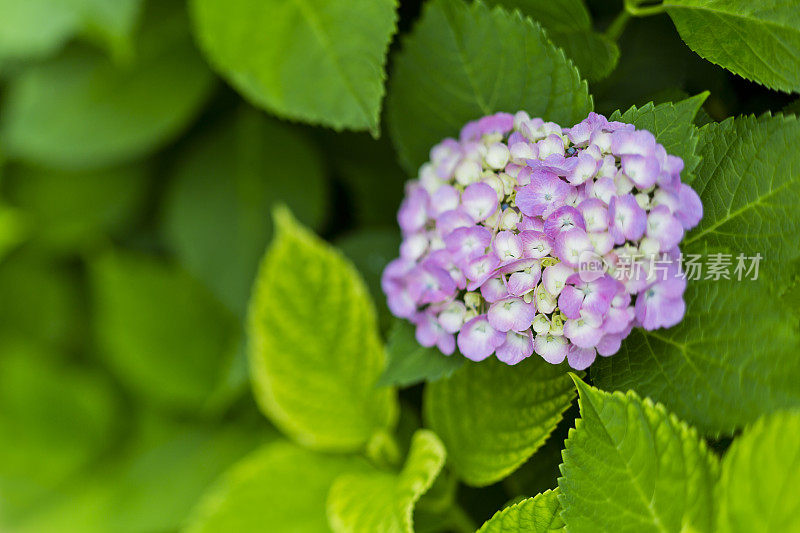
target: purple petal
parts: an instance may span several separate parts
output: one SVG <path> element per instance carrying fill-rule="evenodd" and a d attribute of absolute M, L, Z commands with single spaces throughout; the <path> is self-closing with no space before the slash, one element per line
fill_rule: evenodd
<path fill-rule="evenodd" d="M 485 254 L 486 250 L 490 243 L 491 239 L 491 231 L 482 226 L 458 227 L 443 239 L 447 250 L 452 256 L 455 262 L 469 261 L 474 258 Z"/>
<path fill-rule="evenodd" d="M 506 335 L 494 329 L 488 322 L 486 315 L 478 315 L 466 323 L 462 328 L 457 337 L 457 344 L 460 352 L 466 357 L 474 361 L 480 361 L 489 357 L 496 349 L 504 343 L 506 339 Z"/>
<path fill-rule="evenodd" d="M 613 154 L 618 156 L 625 155 L 633 155 L 648 156 L 654 153 L 656 142 L 653 134 L 646 130 L 640 130 L 630 131 L 620 130 L 611 134 L 611 150 Z"/>
<path fill-rule="evenodd" d="M 436 219 L 436 229 L 439 235 L 446 236 L 459 227 L 472 227 L 475 223 L 471 216 L 461 209 L 447 211 L 439 215 Z"/>
<path fill-rule="evenodd" d="M 435 219 L 444 212 L 456 209 L 459 204 L 459 193 L 455 188 L 449 185 L 442 185 L 431 195 L 430 206 L 429 206 L 431 214 Z"/>
<path fill-rule="evenodd" d="M 584 150 L 577 155 L 577 163 L 573 169 L 567 174 L 567 180 L 574 185 L 578 185 L 583 183 L 595 176 L 601 164 L 602 163 Z"/>
<path fill-rule="evenodd" d="M 561 135 L 551 134 L 544 139 L 536 143 L 538 150 L 539 158 L 543 160 L 552 155 L 564 155 L 564 143 Z"/>
<path fill-rule="evenodd" d="M 621 307 L 623 308 L 610 307 L 606 315 L 603 324 L 603 330 L 608 334 L 615 334 L 624 331 L 631 323 L 635 317 L 635 313 L 633 307 Z"/>
<path fill-rule="evenodd" d="M 400 253 L 401 257 L 411 261 L 415 261 L 422 257 L 428 249 L 430 242 L 426 232 L 419 232 L 414 234 L 406 235 L 401 244 L 400 249 Z"/>
<path fill-rule="evenodd" d="M 647 189 L 655 184 L 660 172 L 660 167 L 656 159 L 652 156 L 648 157 L 637 155 L 623 155 L 621 159 L 621 166 L 623 171 L 636 185 L 640 189 Z"/>
<path fill-rule="evenodd" d="M 469 281 L 467 289 L 471 291 L 476 289 L 480 286 L 493 275 L 495 270 L 499 264 L 499 261 L 494 254 L 488 254 L 478 257 L 472 260 L 466 265 L 465 274 Z"/>
<path fill-rule="evenodd" d="M 497 301 L 491 305 L 488 312 L 488 319 L 490 324 L 498 331 L 506 332 L 511 330 L 516 331 L 523 331 L 530 328 L 533 320 L 536 314 L 536 307 L 531 303 L 527 303 L 520 298 L 510 297 Z"/>
<path fill-rule="evenodd" d="M 522 213 L 530 217 L 541 216 L 549 209 L 563 204 L 563 200 L 570 190 L 570 186 L 551 172 L 539 170 L 532 173 L 530 184 L 518 189 L 515 202 Z"/>
<path fill-rule="evenodd" d="M 617 193 L 617 187 L 613 179 L 608 177 L 602 177 L 593 182 L 586 182 L 586 192 L 587 196 L 596 198 L 607 204 L 609 204 L 611 200 Z"/>
<path fill-rule="evenodd" d="M 621 196 L 616 196 L 612 198 L 609 207 L 610 226 L 609 230 L 616 243 L 621 244 L 626 240 L 635 241 L 639 240 L 644 234 L 647 224 L 647 213 L 641 208 L 632 194 L 628 194 Z"/>
<path fill-rule="evenodd" d="M 572 267 L 577 267 L 580 262 L 583 255 L 587 253 L 593 253 L 593 247 L 586 232 L 579 228 L 559 233 L 555 241 L 554 251 L 556 256 L 566 265 Z"/>
<path fill-rule="evenodd" d="M 667 206 L 661 205 L 652 208 L 647 216 L 647 228 L 646 233 L 648 237 L 655 239 L 659 242 L 660 250 L 665 251 L 671 250 L 677 246 L 682 239 L 684 234 L 683 228 L 679 220 L 671 214 Z"/>
<path fill-rule="evenodd" d="M 565 286 L 559 295 L 558 304 L 559 308 L 566 317 L 572 319 L 576 319 L 580 318 L 580 312 L 581 306 L 584 300 L 584 293 L 580 290 L 573 286 Z"/>
<path fill-rule="evenodd" d="M 555 297 L 559 295 L 564 288 L 567 282 L 567 279 L 576 271 L 572 268 L 563 263 L 557 263 L 557 264 L 549 266 L 544 269 L 542 279 L 544 287 L 548 293 Z"/>
<path fill-rule="evenodd" d="M 398 222 L 404 233 L 412 233 L 422 229 L 425 225 L 428 219 L 427 210 L 429 200 L 428 193 L 422 187 L 417 187 L 410 191 L 401 204 L 398 213 Z"/>
<path fill-rule="evenodd" d="M 544 227 L 543 220 L 539 217 L 529 217 L 523 215 L 517 227 L 520 232 L 527 231 L 531 231 L 542 232 Z"/>
<path fill-rule="evenodd" d="M 408 290 L 414 300 L 418 303 L 422 305 L 441 301 L 454 295 L 457 289 L 455 282 L 447 271 L 430 263 L 420 265 L 408 273 Z"/>
<path fill-rule="evenodd" d="M 531 230 L 521 231 L 520 236 L 522 244 L 523 256 L 527 258 L 539 259 L 548 256 L 552 250 L 553 242 L 544 232 Z"/>
<path fill-rule="evenodd" d="M 681 223 L 684 229 L 688 230 L 696 226 L 702 218 L 703 214 L 703 205 L 697 193 L 688 185 L 682 184 L 679 190 L 679 207 L 675 215 Z"/>
<path fill-rule="evenodd" d="M 552 364 L 558 364 L 564 361 L 569 351 L 569 342 L 562 336 L 557 336 L 547 334 L 543 335 L 537 335 L 534 340 L 534 351 L 546 361 Z"/>
<path fill-rule="evenodd" d="M 624 337 L 618 334 L 605 334 L 597 344 L 596 349 L 599 355 L 606 357 L 616 354 L 619 350 L 621 346 L 621 343 Z"/>
<path fill-rule="evenodd" d="M 463 324 L 466 313 L 466 307 L 463 302 L 457 300 L 452 302 L 438 314 L 438 321 L 445 332 L 453 334 L 459 331 Z"/>
<path fill-rule="evenodd" d="M 493 214 L 496 210 L 498 206 L 497 192 L 488 184 L 481 182 L 477 182 L 467 186 L 461 196 L 461 200 L 464 210 L 477 222 L 484 220 Z"/>
<path fill-rule="evenodd" d="M 571 206 L 562 206 L 551 213 L 545 221 L 544 227 L 544 231 L 546 235 L 553 239 L 560 233 L 576 228 L 586 229 L 584 221 L 580 211 Z"/>
<path fill-rule="evenodd" d="M 528 330 L 522 333 L 511 331 L 507 332 L 505 341 L 501 346 L 496 349 L 496 357 L 501 361 L 509 365 L 514 365 L 533 354 L 533 339 L 531 331 Z"/>
<path fill-rule="evenodd" d="M 507 285 L 508 287 L 508 293 L 514 296 L 521 297 L 535 288 L 541 276 L 540 268 L 533 268 L 529 271 L 515 272 L 509 277 Z"/>
<path fill-rule="evenodd" d="M 603 334 L 602 328 L 595 324 L 585 316 L 577 319 L 568 319 L 564 325 L 564 336 L 568 338 L 573 344 L 581 348 L 593 348 L 599 341 Z"/>
<path fill-rule="evenodd" d="M 509 292 L 500 277 L 496 278 L 492 278 L 488 280 L 480 286 L 480 293 L 487 302 L 492 303 L 509 296 Z"/>
<path fill-rule="evenodd" d="M 416 304 L 407 289 L 403 288 L 395 289 L 396 290 L 386 291 L 387 297 L 387 305 L 391 313 L 396 317 L 409 319 L 414 316 L 417 310 Z"/>
<path fill-rule="evenodd" d="M 598 232 L 608 230 L 608 206 L 601 200 L 597 198 L 586 198 L 578 207 L 586 227 L 584 229 L 589 232 Z"/>
<path fill-rule="evenodd" d="M 521 238 L 517 235 L 510 231 L 500 231 L 495 237 L 492 243 L 492 247 L 499 260 L 504 264 L 521 259 L 523 255 L 523 246 Z"/>
<path fill-rule="evenodd" d="M 590 366 L 594 361 L 596 357 L 596 351 L 594 347 L 586 348 L 581 348 L 577 346 L 572 346 L 569 351 L 567 357 L 569 365 L 574 369 L 579 370 L 584 370 Z"/>

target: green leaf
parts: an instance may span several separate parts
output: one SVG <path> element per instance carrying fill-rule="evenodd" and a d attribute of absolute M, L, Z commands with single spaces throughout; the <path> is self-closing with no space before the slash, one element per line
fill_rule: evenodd
<path fill-rule="evenodd" d="M 191 4 L 195 31 L 201 46 L 212 64 L 234 87 L 253 103 L 280 116 L 341 129 L 370 130 L 377 134 L 385 76 L 384 66 L 389 43 L 396 30 L 396 2 L 391 0 L 296 0 L 289 2 L 278 0 L 193 0 Z"/>
<path fill-rule="evenodd" d="M 0 527 L 5 532 L 3 524 L 17 518 L 35 504 L 50 496 L 67 481 L 105 452 L 115 433 L 120 404 L 109 383 L 100 375 L 80 367 L 61 363 L 49 353 L 25 343 L 10 343 L 6 340 L 0 348 L 0 433 L 7 437 L 0 440 Z"/>
<path fill-rule="evenodd" d="M 522 13 L 541 24 L 554 44 L 562 48 L 586 78 L 591 81 L 603 79 L 614 69 L 619 58 L 619 50 L 616 44 L 604 35 L 593 31 L 591 16 L 583 0 L 488 0 L 489 5 L 501 5 L 510 10 L 519 9 Z"/>
<path fill-rule="evenodd" d="M 135 54 L 134 34 L 143 10 L 144 0 L 78 0 L 83 10 L 84 21 L 82 31 L 86 38 L 98 44 L 107 48 L 118 63 L 123 63 L 132 60 Z"/>
<path fill-rule="evenodd" d="M 794 2 L 782 0 L 665 0 L 664 5 L 682 38 L 690 48 L 702 57 L 745 78 L 782 91 L 800 91 L 800 12 Z"/>
<path fill-rule="evenodd" d="M 16 158 L 49 166 L 71 168 L 99 168 L 134 159 L 148 153 L 169 141 L 186 126 L 209 95 L 214 79 L 193 47 L 181 3 L 176 1 L 148 2 L 148 12 L 139 38 L 135 61 L 124 67 L 115 64 L 95 51 L 74 47 L 52 61 L 30 67 L 10 82 L 1 112 L 0 135 L 9 158 Z"/>
<path fill-rule="evenodd" d="M 111 531 L 123 533 L 148 533 L 158 531 L 175 531 L 182 525 L 199 498 L 213 481 L 232 464 L 265 440 L 270 435 L 238 420 L 214 425 L 178 422 L 146 414 L 122 449 L 110 460 L 97 465 L 87 477 L 65 487 L 59 497 L 32 512 L 12 533 L 106 533 Z"/>
<path fill-rule="evenodd" d="M 501 480 L 525 462 L 544 442 L 556 426 L 574 397 L 574 390 L 564 367 L 548 364 L 535 355 L 514 366 L 510 366 L 493 359 L 477 363 L 467 362 L 449 378 L 428 384 L 425 390 L 423 405 L 426 422 L 440 437 L 448 450 L 448 463 L 465 483 L 475 486 L 484 486 Z"/>
<path fill-rule="evenodd" d="M 89 171 L 76 172 L 49 170 L 44 168 L 27 166 L 12 166 L 6 176 L 8 197 L 16 206 L 25 211 L 29 219 L 31 237 L 39 246 L 61 252 L 72 253 L 90 248 L 125 226 L 144 202 L 149 183 L 147 167 L 140 165 Z"/>
<path fill-rule="evenodd" d="M 94 298 L 94 317 L 102 355 L 124 384 L 146 402 L 152 402 L 174 409 L 191 411 L 214 408 L 214 396 L 232 359 L 241 332 L 236 319 L 204 286 L 180 269 L 147 256 L 116 252 L 96 258 L 91 269 Z"/>
<path fill-rule="evenodd" d="M 577 416 L 577 405 L 573 405 L 565 414 L 563 419 L 541 448 L 527 461 L 503 481 L 503 485 L 507 493 L 525 495 L 542 493 L 557 487 L 557 479 L 560 475 L 560 465 L 562 461 L 561 453 L 568 431 L 572 426 L 574 420 Z"/>
<path fill-rule="evenodd" d="M 29 224 L 25 213 L 18 209 L 0 202 L 0 259 L 4 258 L 7 254 L 28 238 L 29 230 Z"/>
<path fill-rule="evenodd" d="M 404 39 L 402 51 L 395 59 L 388 104 L 389 127 L 402 164 L 412 174 L 427 160 L 430 148 L 447 136 L 456 136 L 466 122 L 494 112 L 514 112 L 521 110 L 568 126 L 582 120 L 592 108 L 592 101 L 585 83 L 561 50 L 552 45 L 539 25 L 517 13 L 511 14 L 501 8 L 490 9 L 480 2 L 469 6 L 458 0 L 431 0 L 425 7 L 421 18 L 410 35 Z"/>
<path fill-rule="evenodd" d="M 299 533 L 317 533 L 330 530 L 325 513 L 327 495 L 332 483 L 340 475 L 346 472 L 367 471 L 371 467 L 359 456 L 318 454 L 282 440 L 263 447 L 233 466 L 216 485 L 203 497 L 184 530 L 185 533 L 207 533 L 230 532 L 270 533 L 277 531 L 289 531 Z"/>
<path fill-rule="evenodd" d="M 718 514 L 717 531 L 721 533 L 790 532 L 800 531 L 800 519 L 797 514 L 800 507 L 800 492 L 793 489 L 800 484 L 800 447 L 796 446 L 800 438 L 800 411 L 778 413 L 760 419 L 732 444 L 722 461 L 722 474 L 717 488 Z"/>
<path fill-rule="evenodd" d="M 415 328 L 409 323 L 403 320 L 395 320 L 387 342 L 388 363 L 379 381 L 379 385 L 393 385 L 404 387 L 423 382 L 430 382 L 452 375 L 454 371 L 461 367 L 466 359 L 458 354 L 448 356 L 443 354 L 436 348 L 427 348 L 420 345 L 415 336 Z"/>
<path fill-rule="evenodd" d="M 141 0 L 28 0 L 21 2 L 14 0 L 0 0 L 0 61 L 18 61 L 43 58 L 58 51 L 67 40 L 79 33 L 95 36 L 115 53 L 122 54 L 131 44 L 132 33 L 140 12 Z"/>
<path fill-rule="evenodd" d="M 326 450 L 355 450 L 363 447 L 370 437 L 394 425 L 398 409 L 394 389 L 376 388 L 376 384 L 385 364 L 385 353 L 378 333 L 376 313 L 365 286 L 352 264 L 337 251 L 300 225 L 286 208 L 275 209 L 276 235 L 262 262 L 252 296 L 249 324 L 251 376 L 256 397 L 263 411 L 279 428 L 303 445 Z"/>
<path fill-rule="evenodd" d="M 165 218 L 166 237 L 187 269 L 210 287 L 217 297 L 239 316 L 246 315 L 247 302 L 260 259 L 272 232 L 271 219 L 265 215 L 276 202 L 286 202 L 304 223 L 317 227 L 322 222 L 326 210 L 327 184 L 320 159 L 313 145 L 296 129 L 280 123 L 249 107 L 242 107 L 233 116 L 211 126 L 189 144 L 180 156 L 174 170 L 174 178 L 167 194 Z"/>
<path fill-rule="evenodd" d="M 86 314 L 83 310 L 79 282 L 70 270 L 62 263 L 48 260 L 30 253 L 16 253 L 0 262 L 0 314 L 0 339 L 21 339 L 52 349 L 59 353 L 84 347 Z"/>
<path fill-rule="evenodd" d="M 781 112 L 785 114 L 793 114 L 797 115 L 800 114 L 800 98 L 797 98 L 782 108 Z"/>
<path fill-rule="evenodd" d="M 788 308 L 777 298 L 770 297 L 761 281 L 690 280 L 684 297 L 687 307 L 685 319 L 674 328 L 652 331 L 634 330 L 615 356 L 599 360 L 591 367 L 594 383 L 605 389 L 623 390 L 632 389 L 665 404 L 672 412 L 709 435 L 730 434 L 766 413 L 792 406 L 800 406 L 800 359 L 794 356 L 800 349 L 800 329 Z"/>
<path fill-rule="evenodd" d="M 330 526 L 335 533 L 370 531 L 413 533 L 413 513 L 416 502 L 431 486 L 445 463 L 445 448 L 433 432 L 420 429 L 413 437 L 409 455 L 402 470 L 396 474 L 377 470 L 369 473 L 346 473 L 337 478 L 331 487 L 327 502 L 327 513 Z"/>
<path fill-rule="evenodd" d="M 581 415 L 566 442 L 559 497 L 563 510 L 561 516 L 570 532 L 627 531 L 638 533 L 674 531 L 713 532 L 714 511 L 713 488 L 718 476 L 718 463 L 694 429 L 667 412 L 663 405 L 640 399 L 635 393 L 608 393 L 592 388 L 576 377 Z"/>
<path fill-rule="evenodd" d="M 525 499 L 498 512 L 479 529 L 477 533 L 501 533 L 526 532 L 533 533 L 566 532 L 565 526 L 559 515 L 561 508 L 558 498 L 558 489 L 549 490 L 534 497 Z"/>
<path fill-rule="evenodd" d="M 697 179 L 692 182 L 704 205 L 704 215 L 698 226 L 684 238 L 681 248 L 686 252 L 704 247 L 725 247 L 736 257 L 741 253 L 748 257 L 760 253 L 763 258 L 761 272 L 773 278 L 779 287 L 786 283 L 789 271 L 783 265 L 800 256 L 795 236 L 800 232 L 800 219 L 796 216 L 800 206 L 800 196 L 796 193 L 800 184 L 800 154 L 795 148 L 800 142 L 800 122 L 796 116 L 764 115 L 758 118 L 749 116 L 706 125 L 701 130 L 700 156 L 704 159 L 697 169 Z"/>
<path fill-rule="evenodd" d="M 692 182 L 690 177 L 700 161 L 700 157 L 696 154 L 699 136 L 697 128 L 693 125 L 694 119 L 709 93 L 704 92 L 676 103 L 669 102 L 657 105 L 649 103 L 640 108 L 633 106 L 623 113 L 616 111 L 611 115 L 610 119 L 633 124 L 639 129 L 646 129 L 655 135 L 657 142 L 663 145 L 667 153 L 683 158 L 684 168 L 682 175 L 682 182 Z"/>

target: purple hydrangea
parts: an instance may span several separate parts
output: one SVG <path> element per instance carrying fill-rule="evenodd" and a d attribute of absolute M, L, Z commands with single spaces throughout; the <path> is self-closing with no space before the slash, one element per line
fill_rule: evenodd
<path fill-rule="evenodd" d="M 566 359 L 573 368 L 586 369 L 597 357 L 614 355 L 634 326 L 650 330 L 673 326 L 683 318 L 685 281 L 681 272 L 679 244 L 685 232 L 699 223 L 703 207 L 696 192 L 679 180 L 684 161 L 667 153 L 650 132 L 593 113 L 570 129 L 520 113 L 496 113 L 465 125 L 458 139 L 446 139 L 431 149 L 430 160 L 420 168 L 418 179 L 409 181 L 397 218 L 404 237 L 399 256 L 384 270 L 382 282 L 391 312 L 416 324 L 416 337 L 423 346 L 436 346 L 448 356 L 457 349 L 470 360 L 479 361 L 494 355 L 511 366 L 535 353 L 554 365 Z"/>

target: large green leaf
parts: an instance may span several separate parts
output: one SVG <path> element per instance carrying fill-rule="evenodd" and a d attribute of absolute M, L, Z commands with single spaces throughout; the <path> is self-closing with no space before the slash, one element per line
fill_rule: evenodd
<path fill-rule="evenodd" d="M 346 473 L 337 478 L 331 487 L 327 502 L 327 512 L 329 523 L 335 533 L 373 531 L 414 533 L 413 514 L 415 503 L 431 486 L 445 463 L 445 448 L 433 432 L 420 429 L 413 437 L 408 457 L 402 470 L 397 474 L 379 471 L 364 473 Z"/>
<path fill-rule="evenodd" d="M 490 0 L 486 3 L 492 5 L 499 4 L 511 9 L 518 9 L 525 15 L 529 16 L 543 26 L 552 42 L 563 49 L 569 58 L 576 64 L 582 75 L 591 81 L 603 79 L 614 69 L 619 58 L 619 49 L 613 41 L 604 35 L 593 31 L 591 16 L 583 0 Z"/>
<path fill-rule="evenodd" d="M 144 533 L 175 531 L 182 525 L 199 498 L 226 468 L 271 436 L 251 425 L 237 420 L 215 425 L 178 422 L 146 414 L 139 423 L 134 434 L 111 460 L 100 464 L 84 478 L 64 488 L 61 495 L 28 515 L 11 533 Z"/>
<path fill-rule="evenodd" d="M 80 33 L 107 45 L 119 56 L 129 52 L 133 31 L 139 15 L 142 0 L 0 0 L 0 62 L 42 58 L 57 51 L 69 38 Z"/>
<path fill-rule="evenodd" d="M 763 84 L 770 88 L 786 91 L 800 91 L 800 11 L 792 0 L 665 0 L 664 5 L 680 34 L 690 48 L 704 58 L 750 80 Z"/>
<path fill-rule="evenodd" d="M 493 358 L 479 363 L 467 362 L 449 378 L 429 384 L 425 389 L 424 410 L 426 421 L 442 440 L 447 448 L 449 464 L 465 483 L 476 486 L 483 486 L 501 480 L 525 462 L 544 442 L 556 426 L 574 397 L 572 384 L 563 366 L 550 365 L 535 355 L 514 366 L 506 365 Z"/>
<path fill-rule="evenodd" d="M 535 533 L 566 532 L 564 523 L 560 516 L 561 506 L 558 500 L 558 489 L 549 490 L 534 497 L 525 499 L 498 512 L 479 529 L 478 533 Z"/>
<path fill-rule="evenodd" d="M 214 79 L 193 46 L 182 4 L 177 1 L 148 2 L 148 12 L 138 42 L 135 61 L 125 67 L 117 65 L 96 51 L 75 47 L 51 61 L 33 66 L 11 81 L 1 111 L 0 135 L 9 158 L 18 158 L 51 166 L 75 168 L 97 168 L 136 158 L 157 148 L 172 138 L 186 126 L 209 94 Z"/>
<path fill-rule="evenodd" d="M 597 385 L 606 389 L 624 390 L 631 389 L 665 404 L 670 410 L 710 435 L 729 434 L 736 429 L 753 422 L 762 414 L 793 406 L 800 406 L 800 359 L 796 355 L 800 349 L 800 333 L 796 320 L 783 302 L 770 296 L 762 282 L 733 280 L 689 281 L 684 297 L 687 307 L 685 319 L 672 329 L 651 331 L 634 330 L 614 356 L 596 361 L 592 368 L 592 377 Z"/>
<path fill-rule="evenodd" d="M 383 432 L 394 424 L 398 409 L 394 389 L 375 386 L 385 364 L 385 355 L 378 331 L 376 313 L 365 286 L 352 264 L 337 251 L 300 225 L 284 206 L 275 210 L 276 235 L 264 257 L 253 292 L 249 322 L 251 376 L 256 397 L 265 414 L 292 438 L 305 445 L 326 450 L 354 450 L 363 447 L 374 434 Z"/>
<path fill-rule="evenodd" d="M 718 513 L 717 531 L 721 533 L 800 532 L 800 492 L 794 490 L 800 483 L 800 411 L 777 413 L 759 420 L 734 442 L 723 459 L 721 477 L 717 489 Z"/>
<path fill-rule="evenodd" d="M 17 518 L 30 507 L 52 493 L 105 452 L 113 441 L 115 424 L 119 414 L 119 403 L 109 383 L 100 375 L 82 368 L 60 363 L 48 353 L 26 344 L 4 342 L 0 348 L 0 432 L 6 438 L 0 439 L 0 529 L 6 530 L 2 525 Z"/>
<path fill-rule="evenodd" d="M 415 327 L 403 320 L 395 320 L 389 335 L 387 346 L 388 362 L 383 374 L 379 380 L 379 384 L 388 385 L 395 385 L 403 387 L 425 381 L 434 381 L 452 375 L 454 371 L 461 367 L 466 359 L 458 354 L 444 355 L 435 347 L 427 348 L 420 345 L 415 336 Z"/>
<path fill-rule="evenodd" d="M 315 453 L 284 441 L 279 441 L 265 446 L 233 466 L 206 495 L 200 502 L 188 523 L 184 533 L 232 533 L 236 532 L 269 533 L 280 531 L 299 533 L 321 533 L 329 530 L 325 509 L 329 490 L 333 482 L 338 476 L 347 472 L 368 471 L 371 467 L 360 456 L 348 455 L 331 455 Z"/>
<path fill-rule="evenodd" d="M 511 14 L 499 7 L 491 9 L 479 2 L 469 6 L 458 0 L 432 0 L 427 5 L 413 32 L 404 39 L 402 52 L 396 57 L 388 104 L 389 127 L 401 161 L 408 172 L 414 172 L 427 160 L 430 148 L 446 136 L 455 136 L 466 122 L 497 111 L 514 112 L 520 110 L 560 123 L 566 127 L 583 119 L 592 108 L 592 101 L 585 83 L 562 51 L 552 45 L 539 25 L 517 13 Z"/>
<path fill-rule="evenodd" d="M 6 176 L 8 196 L 15 205 L 25 211 L 29 219 L 31 238 L 42 247 L 68 253 L 72 253 L 97 244 L 121 228 L 132 219 L 138 208 L 142 207 L 149 182 L 146 166 L 135 165 L 91 171 L 56 171 L 38 167 L 22 166 L 12 166 Z"/>
<path fill-rule="evenodd" d="M 179 268 L 147 256 L 118 252 L 102 256 L 95 260 L 92 270 L 94 294 L 94 315 L 96 330 L 103 356 L 125 385 L 146 402 L 154 402 L 171 408 L 191 411 L 213 407 L 216 393 L 232 360 L 240 332 L 237 320 L 204 286 Z"/>
<path fill-rule="evenodd" d="M 566 442 L 562 471 L 563 477 L 559 479 L 561 514 L 568 530 L 576 533 L 605 531 L 645 533 L 674 531 L 713 532 L 714 514 L 713 490 L 718 476 L 718 463 L 694 429 L 667 412 L 663 405 L 640 399 L 635 393 L 608 393 L 592 388 L 576 377 L 581 415 Z"/>
<path fill-rule="evenodd" d="M 790 269 L 784 267 L 790 260 L 800 257 L 796 236 L 800 230 L 800 219 L 796 216 L 800 208 L 800 153 L 795 149 L 800 143 L 800 122 L 795 115 L 764 115 L 758 118 L 749 116 L 706 125 L 701 130 L 700 154 L 703 160 L 696 170 L 697 177 L 691 185 L 699 194 L 704 206 L 704 215 L 700 223 L 683 241 L 682 250 L 688 251 L 706 246 L 727 248 L 735 257 L 741 253 L 749 257 L 760 253 L 763 258 L 761 272 L 781 284 L 786 282 Z"/>
<path fill-rule="evenodd" d="M 378 131 L 380 110 L 384 89 L 386 51 L 396 28 L 396 1 L 389 0 L 193 0 L 191 4 L 196 35 L 209 60 L 226 79 L 251 102 L 281 116 L 333 127 L 338 130 L 343 128 Z"/>
<path fill-rule="evenodd" d="M 639 129 L 646 129 L 653 133 L 659 143 L 663 145 L 668 154 L 681 157 L 684 162 L 684 169 L 681 177 L 683 182 L 691 181 L 690 177 L 700 161 L 700 157 L 696 154 L 698 141 L 698 130 L 693 124 L 696 115 L 709 93 L 705 92 L 676 103 L 664 103 L 657 105 L 649 103 L 640 108 L 633 106 L 623 113 L 616 111 L 611 115 L 610 120 L 616 120 L 633 124 Z"/>
<path fill-rule="evenodd" d="M 304 223 L 317 227 L 322 221 L 325 213 L 326 189 L 321 161 L 312 144 L 296 129 L 280 123 L 251 108 L 242 108 L 230 118 L 214 124 L 187 147 L 178 160 L 166 201 L 165 228 L 167 237 L 187 269 L 208 285 L 221 300 L 240 316 L 245 316 L 248 297 L 259 262 L 272 231 L 271 219 L 266 214 L 276 202 L 286 202 Z"/>
<path fill-rule="evenodd" d="M 731 280 L 690 280 L 686 294 L 687 312 L 682 323 L 665 331 L 634 331 L 616 356 L 598 361 L 592 368 L 596 383 L 604 388 L 625 390 L 631 388 L 664 404 L 681 417 L 709 434 L 729 433 L 776 409 L 800 405 L 800 360 L 793 355 L 800 346 L 800 332 L 784 302 L 776 296 L 793 275 L 786 262 L 798 254 L 795 235 L 800 229 L 796 215 L 800 198 L 794 191 L 800 184 L 800 158 L 794 148 L 800 141 L 800 124 L 795 117 L 765 116 L 760 118 L 748 117 L 706 125 L 702 131 L 701 161 L 692 184 L 704 202 L 704 220 L 684 239 L 683 252 L 704 252 L 710 247 L 727 249 L 732 255 Z M 760 281 L 739 280 L 733 273 L 739 252 L 751 257 L 761 253 Z"/>

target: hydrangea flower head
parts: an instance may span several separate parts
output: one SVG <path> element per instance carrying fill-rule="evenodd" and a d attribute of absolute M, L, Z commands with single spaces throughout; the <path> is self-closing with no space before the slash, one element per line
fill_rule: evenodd
<path fill-rule="evenodd" d="M 436 346 L 448 356 L 456 350 L 473 361 L 493 356 L 512 366 L 535 353 L 554 365 L 566 360 L 576 369 L 586 369 L 598 355 L 612 356 L 635 326 L 650 330 L 674 326 L 683 318 L 685 281 L 681 272 L 679 244 L 685 232 L 699 223 L 703 207 L 697 194 L 679 179 L 684 161 L 667 153 L 650 132 L 594 114 L 569 129 L 520 112 L 490 115 L 464 125 L 458 140 L 447 138 L 433 148 L 417 179 L 409 181 L 397 218 L 403 234 L 400 256 L 387 266 L 381 279 L 391 312 L 416 324 L 416 338 L 423 346 Z"/>

